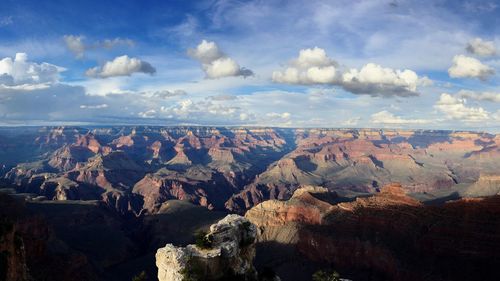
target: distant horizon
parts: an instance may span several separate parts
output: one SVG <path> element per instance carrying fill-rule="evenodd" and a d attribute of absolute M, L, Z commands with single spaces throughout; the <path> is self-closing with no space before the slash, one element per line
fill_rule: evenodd
<path fill-rule="evenodd" d="M 56 125 L 0 125 L 0 129 L 23 128 L 78 128 L 85 129 L 102 128 L 125 127 L 137 127 L 160 128 L 217 128 L 215 129 L 223 128 L 230 129 L 235 128 L 258 129 L 288 129 L 292 130 L 303 129 L 334 130 L 362 130 L 385 131 L 430 131 L 453 132 L 468 132 L 475 133 L 500 134 L 500 131 L 495 132 L 470 129 L 444 129 L 422 128 L 408 128 L 386 127 L 284 127 L 276 126 L 254 125 L 208 125 L 186 124 L 171 125 L 149 124 L 79 124 L 81 125 L 73 124 L 60 124 Z"/>

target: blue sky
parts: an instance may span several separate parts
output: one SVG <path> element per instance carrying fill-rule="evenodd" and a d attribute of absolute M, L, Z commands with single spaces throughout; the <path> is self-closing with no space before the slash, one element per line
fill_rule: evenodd
<path fill-rule="evenodd" d="M 498 73 L 500 69 L 500 6 L 494 1 L 297 1 L 5 1 L 0 2 L 0 125 L 88 124 L 221 125 L 245 125 L 299 127 L 346 127 L 464 129 L 500 132 L 500 90 Z"/>

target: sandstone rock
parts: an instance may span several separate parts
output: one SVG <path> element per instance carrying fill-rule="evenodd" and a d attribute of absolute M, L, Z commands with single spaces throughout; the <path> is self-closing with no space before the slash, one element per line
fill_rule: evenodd
<path fill-rule="evenodd" d="M 177 247 L 171 244 L 159 249 L 156 254 L 156 264 L 158 268 L 158 279 L 161 281 L 182 281 L 186 275 L 195 275 L 201 280 L 216 280 L 225 276 L 239 276 L 240 280 L 256 280 L 256 272 L 252 263 L 255 256 L 254 242 L 257 234 L 255 226 L 246 219 L 237 215 L 229 215 L 210 227 L 210 232 L 205 236 L 210 242 L 208 249 L 203 249 L 195 245 L 189 245 L 186 247 Z"/>

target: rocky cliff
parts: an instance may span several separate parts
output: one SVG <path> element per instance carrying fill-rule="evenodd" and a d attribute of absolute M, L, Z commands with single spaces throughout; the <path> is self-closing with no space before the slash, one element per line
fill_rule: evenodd
<path fill-rule="evenodd" d="M 288 280 L 303 280 L 298 277 L 307 267 L 294 273 L 294 265 L 298 259 L 309 262 L 310 270 L 331 266 L 339 270 L 342 274 L 355 280 L 496 280 L 497 276 L 495 272 L 499 265 L 500 237 L 500 224 L 496 218 L 500 215 L 500 196 L 481 199 L 464 199 L 450 202 L 437 206 L 427 206 L 408 196 L 400 184 L 393 184 L 382 187 L 380 192 L 370 197 L 358 198 L 350 202 L 335 202 L 322 188 L 312 188 L 298 189 L 289 201 L 272 200 L 261 203 L 247 212 L 246 217 L 258 227 L 257 259 L 264 258 L 283 278 L 288 271 Z M 281 249 L 282 255 L 275 249 Z M 274 251 L 267 250 L 272 246 Z"/>
<path fill-rule="evenodd" d="M 223 280 L 223 278 L 232 278 L 235 280 L 257 280 L 257 274 L 253 266 L 253 260 L 255 256 L 254 243 L 256 236 L 256 227 L 246 219 L 237 215 L 229 215 L 210 227 L 209 233 L 199 238 L 203 240 L 195 245 L 189 245 L 185 247 L 177 247 L 171 244 L 159 249 L 156 254 L 156 264 L 158 268 L 158 280 L 163 281 L 206 280 Z"/>

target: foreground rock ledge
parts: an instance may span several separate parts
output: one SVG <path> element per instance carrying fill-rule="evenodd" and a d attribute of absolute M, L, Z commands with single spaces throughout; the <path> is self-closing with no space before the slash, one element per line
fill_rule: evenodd
<path fill-rule="evenodd" d="M 158 277 L 159 281 L 181 281 L 189 278 L 203 280 L 217 280 L 229 276 L 237 278 L 240 280 L 257 280 L 257 274 L 252 262 L 255 256 L 255 241 L 257 232 L 255 225 L 245 218 L 238 215 L 229 215 L 210 227 L 210 231 L 205 237 L 211 242 L 209 247 L 203 249 L 196 245 L 189 245 L 185 247 L 179 247 L 169 244 L 162 248 L 158 249 L 156 256 L 156 264 L 158 268 Z"/>

